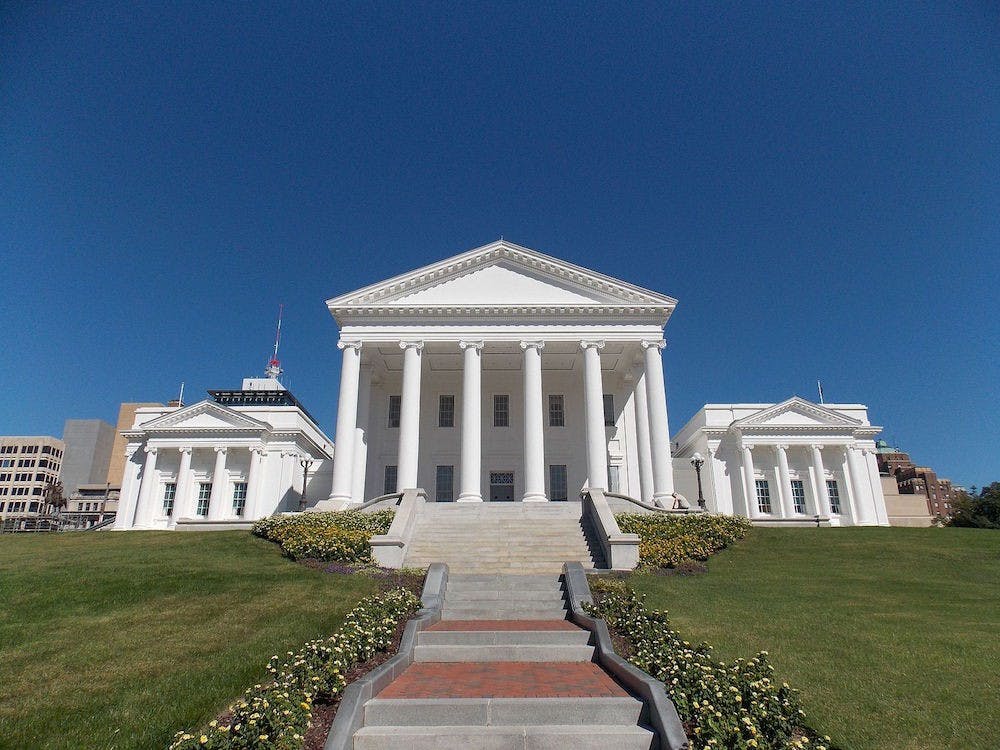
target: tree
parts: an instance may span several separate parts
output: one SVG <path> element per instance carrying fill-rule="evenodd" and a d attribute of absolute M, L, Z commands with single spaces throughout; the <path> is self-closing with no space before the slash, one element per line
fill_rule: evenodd
<path fill-rule="evenodd" d="M 962 493 L 953 505 L 952 512 L 946 524 L 953 527 L 960 527 L 1000 529 L 1000 482 L 995 482 L 982 488 L 977 495 L 974 487 L 972 493 Z"/>

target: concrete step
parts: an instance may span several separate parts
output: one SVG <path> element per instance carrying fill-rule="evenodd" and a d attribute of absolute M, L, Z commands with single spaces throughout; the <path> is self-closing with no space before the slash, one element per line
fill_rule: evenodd
<path fill-rule="evenodd" d="M 590 644 L 591 635 L 589 631 L 579 629 L 577 630 L 476 631 L 424 630 L 417 634 L 417 645 L 444 645 L 467 646 L 490 645 L 574 645 L 581 646 Z"/>
<path fill-rule="evenodd" d="M 607 725 L 637 725 L 642 717 L 644 707 L 642 702 L 632 697 L 604 697 L 600 698 L 492 698 L 428 699 L 371 699 L 365 705 L 364 726 L 462 726 L 466 727 L 507 726 L 535 727 L 554 723 L 592 726 Z"/>
<path fill-rule="evenodd" d="M 494 590 L 487 588 L 476 590 L 455 590 L 449 585 L 446 591 L 446 598 L 451 602 L 509 599 L 520 601 L 548 601 L 561 600 L 564 594 L 561 588 L 553 588 L 519 591 L 515 589 Z"/>
<path fill-rule="evenodd" d="M 534 619 L 565 619 L 566 613 L 565 607 L 532 607 L 520 606 L 512 608 L 452 607 L 446 604 L 442 612 L 442 618 L 448 620 L 480 620 L 484 619 L 507 620 Z"/>
<path fill-rule="evenodd" d="M 516 575 L 479 575 L 449 574 L 447 588 L 448 592 L 464 590 L 482 590 L 485 586 L 494 589 L 510 589 L 520 591 L 554 588 L 563 589 L 563 583 L 559 576 L 545 575 L 538 576 Z"/>
<path fill-rule="evenodd" d="M 419 662 L 576 662 L 588 662 L 593 660 L 594 648 L 588 645 L 525 644 L 521 645 L 417 645 L 414 649 L 414 661 Z"/>
<path fill-rule="evenodd" d="M 578 750 L 649 750 L 654 747 L 655 734 L 650 730 L 640 726 L 549 725 L 545 726 L 384 726 L 364 727 L 354 735 L 354 750 L 564 750 L 569 747 Z"/>

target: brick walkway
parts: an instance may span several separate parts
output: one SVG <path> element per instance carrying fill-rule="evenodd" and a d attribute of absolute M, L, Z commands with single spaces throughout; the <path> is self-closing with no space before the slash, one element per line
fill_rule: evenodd
<path fill-rule="evenodd" d="M 426 629 L 433 631 L 542 631 L 571 631 L 580 630 L 580 628 L 567 620 L 442 620 Z"/>
<path fill-rule="evenodd" d="M 596 664 L 589 662 L 477 662 L 437 663 L 432 662 L 413 664 L 379 694 L 380 698 L 424 699 L 429 698 L 536 698 L 562 697 L 623 697 L 629 695 L 613 679 Z"/>

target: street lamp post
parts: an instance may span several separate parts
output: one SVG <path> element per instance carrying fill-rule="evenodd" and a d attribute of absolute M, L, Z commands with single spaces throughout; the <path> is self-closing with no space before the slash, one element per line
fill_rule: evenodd
<path fill-rule="evenodd" d="M 303 480 L 302 491 L 300 496 L 299 509 L 300 512 L 305 510 L 307 503 L 307 486 L 309 470 L 314 461 L 311 458 L 307 457 L 301 459 L 299 462 L 303 469 Z"/>
<path fill-rule="evenodd" d="M 691 463 L 694 467 L 696 472 L 698 491 L 698 496 L 697 500 L 700 508 L 705 509 L 706 507 L 706 502 L 703 493 L 701 475 L 701 469 L 705 461 L 699 452 L 695 452 L 691 459 Z"/>

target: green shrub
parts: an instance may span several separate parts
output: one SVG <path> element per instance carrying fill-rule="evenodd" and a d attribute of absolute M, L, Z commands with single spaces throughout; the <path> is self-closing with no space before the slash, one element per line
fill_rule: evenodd
<path fill-rule="evenodd" d="M 622 532 L 639 534 L 640 540 L 640 564 L 660 568 L 674 567 L 685 560 L 705 560 L 712 555 L 744 537 L 752 526 L 747 519 L 740 517 L 704 514 L 688 515 L 618 514 L 616 519 Z"/>
<path fill-rule="evenodd" d="M 386 510 L 373 513 L 354 511 L 329 512 L 274 516 L 256 521 L 251 533 L 279 544 L 286 555 L 296 560 L 309 558 L 324 561 L 353 562 L 365 562 L 371 559 L 369 541 L 372 536 L 387 532 L 394 516 L 394 511 Z"/>
<path fill-rule="evenodd" d="M 709 646 L 705 644 L 695 647 L 680 638 L 670 625 L 666 613 L 648 610 L 642 597 L 621 581 L 609 580 L 594 588 L 598 603 L 585 607 L 595 615 L 604 618 L 612 634 L 624 640 L 630 652 L 627 656 L 631 662 L 663 683 L 683 722 L 693 750 L 719 749 L 738 750 L 757 748 L 764 750 L 789 750 L 801 748 L 831 750 L 830 741 L 804 725 L 804 716 L 794 691 L 786 684 L 777 685 L 773 680 L 773 670 L 764 651 L 749 660 L 738 659 L 732 665 L 716 661 Z"/>
<path fill-rule="evenodd" d="M 303 747 L 305 735 L 310 726 L 313 703 L 318 700 L 328 702 L 342 691 L 347 683 L 345 675 L 353 668 L 392 646 L 398 625 L 419 608 L 419 600 L 408 590 L 400 588 L 365 598 L 348 614 L 344 623 L 332 637 L 308 642 L 300 650 L 272 657 L 268 666 L 270 681 L 252 686 L 227 712 L 224 721 L 213 721 L 200 732 L 179 732 L 169 750 L 298 750 Z"/>

